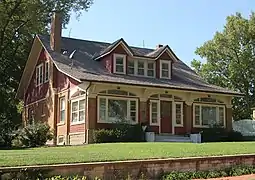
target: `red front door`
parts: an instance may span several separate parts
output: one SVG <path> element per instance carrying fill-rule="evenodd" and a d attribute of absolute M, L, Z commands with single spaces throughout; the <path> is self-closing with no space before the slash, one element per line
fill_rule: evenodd
<path fill-rule="evenodd" d="M 160 107 L 161 123 L 160 125 L 161 129 L 161 133 L 172 133 L 172 112 L 171 114 L 172 106 L 172 102 L 170 101 L 160 101 Z"/>

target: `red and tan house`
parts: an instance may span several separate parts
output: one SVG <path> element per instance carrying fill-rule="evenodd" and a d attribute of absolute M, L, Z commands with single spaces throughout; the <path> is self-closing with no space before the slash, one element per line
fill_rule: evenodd
<path fill-rule="evenodd" d="M 168 46 L 159 45 L 154 49 L 131 47 L 122 38 L 112 43 L 100 42 L 61 37 L 61 21 L 59 16 L 55 13 L 52 23 L 50 36 L 44 36 L 36 35 L 18 88 L 17 97 L 23 100 L 25 106 L 23 116 L 25 126 L 32 119 L 47 122 L 55 132 L 55 139 L 50 143 L 57 144 L 80 144 L 92 142 L 92 133 L 94 129 L 111 127 L 112 124 L 122 120 L 128 123 L 146 123 L 151 130 L 159 134 L 165 133 L 179 135 L 189 134 L 198 131 L 202 128 L 208 128 L 211 123 L 217 123 L 228 130 L 232 130 L 232 106 L 231 101 L 234 96 L 240 96 L 241 93 L 236 92 L 206 83 L 191 69 L 180 60 Z"/>

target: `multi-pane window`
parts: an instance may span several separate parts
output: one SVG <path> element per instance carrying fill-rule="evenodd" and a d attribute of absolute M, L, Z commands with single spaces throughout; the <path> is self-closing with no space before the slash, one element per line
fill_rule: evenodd
<path fill-rule="evenodd" d="M 99 115 L 99 122 L 111 123 L 118 122 L 124 122 L 133 123 L 137 122 L 138 118 L 137 99 L 126 98 L 106 97 L 99 97 L 99 105 L 98 109 Z"/>
<path fill-rule="evenodd" d="M 66 111 L 65 97 L 61 97 L 59 101 L 59 107 L 60 115 L 59 113 L 60 119 L 60 123 L 64 122 L 65 120 L 65 109 Z"/>
<path fill-rule="evenodd" d="M 73 123 L 80 122 L 81 122 L 85 121 L 85 99 L 81 100 L 77 100 L 72 102 L 71 107 L 72 105 L 71 110 L 71 120 Z"/>
<path fill-rule="evenodd" d="M 170 77 L 171 71 L 170 73 L 171 69 L 171 66 L 170 68 L 171 62 L 172 61 L 167 61 L 161 60 L 160 63 L 160 70 L 161 68 L 160 72 L 160 76 L 161 78 L 165 78 L 169 79 Z"/>
<path fill-rule="evenodd" d="M 144 61 L 138 61 L 138 69 L 137 74 L 140 75 L 144 75 L 145 73 L 145 65 Z"/>
<path fill-rule="evenodd" d="M 225 112 L 224 114 L 225 108 L 224 106 L 220 106 L 214 105 L 216 106 L 210 105 L 200 105 L 196 104 L 195 106 L 194 104 L 194 117 L 195 121 L 194 122 L 194 126 L 206 126 L 219 125 L 224 126 L 225 116 Z"/>
<path fill-rule="evenodd" d="M 39 85 L 43 83 L 43 64 L 41 64 L 37 66 L 36 69 L 36 85 Z"/>
<path fill-rule="evenodd" d="M 149 61 L 133 59 L 129 59 L 127 63 L 128 64 L 127 73 L 128 74 L 133 75 L 144 76 L 151 77 L 155 77 L 155 61 Z"/>
<path fill-rule="evenodd" d="M 151 101 L 150 104 L 150 124 L 153 125 L 158 125 L 159 121 L 159 102 L 157 101 Z"/>
<path fill-rule="evenodd" d="M 115 54 L 114 55 L 114 64 L 115 64 L 114 68 L 114 72 L 116 73 L 125 74 L 126 70 L 125 71 L 126 67 L 126 63 L 125 60 L 126 62 L 126 57 L 125 55 Z"/>
<path fill-rule="evenodd" d="M 154 64 L 156 63 L 152 62 L 148 62 L 147 65 L 147 76 L 154 77 L 155 75 L 154 76 L 155 69 Z"/>
<path fill-rule="evenodd" d="M 135 73 L 135 65 L 134 60 L 129 60 L 128 63 L 128 74 L 134 75 Z"/>
<path fill-rule="evenodd" d="M 183 123 L 183 106 L 182 102 L 175 102 L 175 111 L 176 125 L 182 125 Z"/>
<path fill-rule="evenodd" d="M 45 76 L 45 81 L 46 83 L 49 79 L 49 62 L 47 62 L 49 61 L 45 62 L 45 74 L 44 72 Z"/>

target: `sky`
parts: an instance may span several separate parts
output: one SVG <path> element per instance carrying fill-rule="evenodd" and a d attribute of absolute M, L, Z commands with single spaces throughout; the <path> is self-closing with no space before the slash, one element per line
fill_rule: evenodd
<path fill-rule="evenodd" d="M 140 47 L 155 48 L 157 44 L 169 45 L 170 47 L 180 59 L 188 65 L 194 59 L 201 59 L 195 53 L 196 48 L 201 46 L 205 42 L 213 38 L 216 31 L 222 31 L 226 22 L 226 17 L 240 11 L 243 16 L 248 18 L 252 11 L 255 11 L 255 0 L 157 0 L 94 0 L 94 4 L 89 8 L 87 12 L 82 13 L 81 17 L 77 20 L 76 16 L 73 12 L 69 23 L 63 31 L 63 36 L 81 39 L 108 42 L 113 42 L 120 38 L 124 39 L 128 45 Z"/>

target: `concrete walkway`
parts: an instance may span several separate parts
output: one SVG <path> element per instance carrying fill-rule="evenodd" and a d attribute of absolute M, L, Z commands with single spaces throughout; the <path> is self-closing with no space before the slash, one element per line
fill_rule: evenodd
<path fill-rule="evenodd" d="M 255 180 L 255 174 L 252 174 L 250 175 L 237 176 L 231 177 L 226 177 L 218 178 L 206 179 L 209 180 Z"/>

